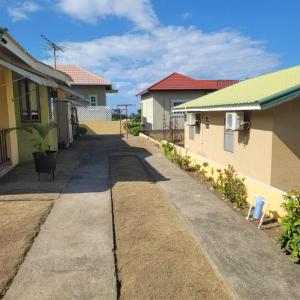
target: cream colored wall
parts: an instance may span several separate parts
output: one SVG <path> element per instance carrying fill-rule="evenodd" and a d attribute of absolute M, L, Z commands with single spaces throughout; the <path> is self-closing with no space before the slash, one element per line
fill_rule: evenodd
<path fill-rule="evenodd" d="M 72 86 L 72 88 L 74 91 L 79 93 L 86 97 L 88 99 L 89 99 L 89 95 L 97 95 L 98 97 L 98 106 L 106 106 L 106 91 L 104 86 Z"/>
<path fill-rule="evenodd" d="M 88 130 L 88 134 L 120 134 L 120 121 L 84 121 L 80 122 L 80 127 L 84 127 Z M 124 126 L 121 126 L 121 133 L 124 134 L 126 133 Z"/>
<path fill-rule="evenodd" d="M 153 122 L 153 98 L 151 94 L 146 94 L 148 95 L 143 95 L 141 101 L 142 120 L 143 126 L 144 124 L 144 129 L 148 130 L 152 130 Z"/>
<path fill-rule="evenodd" d="M 0 128 L 16 128 L 15 106 L 14 108 L 13 93 L 12 73 L 10 70 L 0 66 Z M 11 161 L 12 165 L 16 165 L 19 161 L 17 134 L 16 131 L 12 131 L 7 134 L 7 138 L 8 154 Z"/>
<path fill-rule="evenodd" d="M 272 109 L 274 121 L 273 132 L 273 143 L 271 185 L 284 190 L 296 189 L 300 189 L 300 98 L 299 98 L 292 101 L 276 107 Z"/>
<path fill-rule="evenodd" d="M 188 128 L 185 124 L 185 147 L 195 153 L 218 163 L 226 166 L 230 164 L 234 166 L 238 172 L 245 174 L 266 184 L 271 184 L 272 142 L 272 113 L 269 111 L 253 111 L 250 116 L 251 122 L 251 127 L 248 139 L 244 137 L 242 132 L 234 131 L 234 152 L 232 153 L 224 150 L 224 124 L 225 112 L 215 112 L 203 113 L 200 133 L 195 135 L 194 141 L 189 139 Z M 208 115 L 210 122 L 210 128 L 206 130 L 203 120 Z"/>
<path fill-rule="evenodd" d="M 251 202 L 253 194 L 260 194 L 270 201 L 269 214 L 276 218 L 284 216 L 284 211 L 281 206 L 283 200 L 282 196 L 287 190 L 300 188 L 300 98 L 295 100 L 264 111 L 253 111 L 249 113 L 251 124 L 251 128 L 248 135 L 238 131 L 234 132 L 234 153 L 228 152 L 223 149 L 224 137 L 224 122 L 225 112 L 216 112 L 202 113 L 202 122 L 207 115 L 210 120 L 210 128 L 205 130 L 203 121 L 201 124 L 201 129 L 199 134 L 195 134 L 193 141 L 189 139 L 188 128 L 185 124 L 185 147 L 190 155 L 198 162 L 208 161 L 210 165 L 210 176 L 216 176 L 215 170 L 219 168 L 224 168 L 229 164 L 233 165 L 241 177 L 246 177 L 245 181 L 248 192 L 248 201 Z M 213 168 L 215 173 L 211 173 Z"/>
<path fill-rule="evenodd" d="M 152 92 L 153 98 L 154 99 L 153 104 L 153 130 L 159 130 L 163 129 L 163 119 L 165 114 L 165 120 L 167 128 L 169 127 L 172 100 L 182 100 L 186 102 L 205 95 L 204 91 L 159 91 L 155 92 Z"/>
<path fill-rule="evenodd" d="M 143 112 L 143 116 L 145 127 L 145 129 L 152 130 L 163 130 L 163 119 L 165 115 L 165 120 L 167 128 L 169 127 L 171 108 L 172 100 L 182 100 L 186 102 L 204 95 L 207 94 L 202 91 L 156 91 L 141 96 L 142 105 L 146 107 L 147 111 Z"/>

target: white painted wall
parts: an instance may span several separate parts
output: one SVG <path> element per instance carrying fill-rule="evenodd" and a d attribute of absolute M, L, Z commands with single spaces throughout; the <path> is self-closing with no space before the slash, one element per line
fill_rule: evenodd
<path fill-rule="evenodd" d="M 169 128 L 170 121 L 171 109 L 173 101 L 182 100 L 180 101 L 186 102 L 202 96 L 208 93 L 207 92 L 201 91 L 159 91 L 153 92 L 141 96 L 142 104 L 142 112 L 144 128 L 148 130 L 163 130 L 163 121 L 165 117 L 166 128 Z"/>

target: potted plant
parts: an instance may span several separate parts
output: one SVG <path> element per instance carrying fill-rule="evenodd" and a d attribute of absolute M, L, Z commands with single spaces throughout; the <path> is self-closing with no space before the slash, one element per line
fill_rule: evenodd
<path fill-rule="evenodd" d="M 48 124 L 35 124 L 25 125 L 14 129 L 25 131 L 34 135 L 34 139 L 35 143 L 34 146 L 36 150 L 33 154 L 35 165 L 35 169 L 38 174 L 38 177 L 40 181 L 40 173 L 45 173 L 49 174 L 49 180 L 54 180 L 54 174 L 56 167 L 56 162 L 57 150 L 51 150 L 51 146 L 48 143 L 47 138 L 51 130 L 58 128 L 58 125 L 52 122 Z"/>

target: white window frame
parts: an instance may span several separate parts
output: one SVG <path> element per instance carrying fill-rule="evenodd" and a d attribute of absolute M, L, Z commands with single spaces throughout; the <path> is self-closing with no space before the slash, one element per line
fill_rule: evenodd
<path fill-rule="evenodd" d="M 175 106 L 182 104 L 188 101 L 180 99 L 172 99 L 171 102 L 171 109 Z M 173 111 L 172 114 L 175 115 L 182 115 L 185 113 L 182 111 Z M 177 103 L 176 104 L 176 105 L 173 104 Z"/>
<path fill-rule="evenodd" d="M 98 95 L 94 94 L 90 94 L 92 95 L 89 95 L 90 107 L 97 107 L 98 105 Z M 90 98 L 94 97 L 95 99 L 95 105 L 92 105 L 92 100 L 91 102 L 92 99 Z"/>

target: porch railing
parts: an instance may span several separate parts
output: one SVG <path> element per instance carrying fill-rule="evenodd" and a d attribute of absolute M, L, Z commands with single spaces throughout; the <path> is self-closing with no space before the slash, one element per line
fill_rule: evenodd
<path fill-rule="evenodd" d="M 9 161 L 8 153 L 7 148 L 7 142 L 6 135 L 7 129 L 1 129 L 0 127 L 0 165 L 4 163 Z"/>

